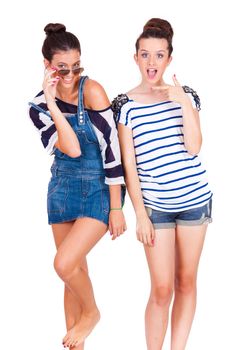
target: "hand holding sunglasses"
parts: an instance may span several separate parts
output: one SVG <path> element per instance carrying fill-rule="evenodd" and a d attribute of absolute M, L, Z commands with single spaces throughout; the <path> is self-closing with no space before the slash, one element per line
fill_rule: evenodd
<path fill-rule="evenodd" d="M 46 68 L 45 71 L 44 80 L 42 85 L 47 104 L 56 102 L 55 101 L 56 91 L 57 84 L 60 78 L 59 76 L 54 76 L 55 72 L 56 74 L 56 69 L 50 69 Z"/>

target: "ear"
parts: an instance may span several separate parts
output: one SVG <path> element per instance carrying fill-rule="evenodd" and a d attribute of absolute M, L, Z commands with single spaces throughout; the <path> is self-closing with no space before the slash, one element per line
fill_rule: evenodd
<path fill-rule="evenodd" d="M 137 65 L 138 65 L 138 55 L 136 54 L 134 54 L 134 59 Z"/>
<path fill-rule="evenodd" d="M 170 65 L 171 62 L 173 58 L 171 55 L 168 60 L 168 64 L 166 65 Z"/>
<path fill-rule="evenodd" d="M 48 66 L 50 66 L 50 62 L 46 59 L 44 59 L 44 65 L 46 69 Z"/>

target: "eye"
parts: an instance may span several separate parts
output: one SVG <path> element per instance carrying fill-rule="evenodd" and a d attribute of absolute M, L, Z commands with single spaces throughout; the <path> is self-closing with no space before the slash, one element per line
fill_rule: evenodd
<path fill-rule="evenodd" d="M 142 53 L 141 56 L 143 58 L 147 58 L 148 56 L 148 54 L 146 53 Z"/>
<path fill-rule="evenodd" d="M 161 59 L 165 56 L 164 55 L 160 53 L 156 55 L 158 56 L 157 57 L 160 59 Z"/>
<path fill-rule="evenodd" d="M 67 69 L 67 66 L 64 64 L 58 64 L 58 68 L 61 69 Z"/>
<path fill-rule="evenodd" d="M 74 64 L 73 67 L 74 68 L 79 68 L 80 66 L 80 62 L 78 62 Z"/>

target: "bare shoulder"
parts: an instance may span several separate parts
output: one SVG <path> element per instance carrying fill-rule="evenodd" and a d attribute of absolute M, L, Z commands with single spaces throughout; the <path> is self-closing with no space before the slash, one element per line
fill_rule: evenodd
<path fill-rule="evenodd" d="M 91 79 L 87 79 L 85 83 L 84 92 L 85 107 L 90 109 L 97 110 L 102 110 L 107 108 L 110 106 L 110 102 L 104 89 L 101 84 L 96 81 Z"/>
<path fill-rule="evenodd" d="M 135 99 L 135 97 L 137 97 L 139 93 L 139 89 L 140 88 L 136 87 L 132 89 L 127 92 L 126 95 L 130 98 Z"/>

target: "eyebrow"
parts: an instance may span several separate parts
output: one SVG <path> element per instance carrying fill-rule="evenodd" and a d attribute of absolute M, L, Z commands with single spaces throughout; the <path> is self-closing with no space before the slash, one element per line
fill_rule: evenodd
<path fill-rule="evenodd" d="M 157 49 L 156 53 L 161 52 L 166 52 L 166 50 L 162 49 L 158 50 Z M 140 51 L 149 52 L 148 50 L 144 49 L 140 49 Z"/>
<path fill-rule="evenodd" d="M 67 63 L 63 62 L 59 62 L 56 64 L 62 64 L 67 65 Z M 73 65 L 81 62 L 80 61 L 80 60 L 77 61 L 72 64 Z"/>

